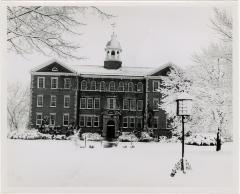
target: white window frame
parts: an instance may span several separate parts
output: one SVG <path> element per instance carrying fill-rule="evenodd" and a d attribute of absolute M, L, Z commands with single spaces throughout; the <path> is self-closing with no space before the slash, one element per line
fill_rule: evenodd
<path fill-rule="evenodd" d="M 90 83 L 90 88 L 92 91 L 96 91 L 97 87 L 97 84 L 95 80 L 92 80 Z M 94 85 L 94 89 L 93 87 Z"/>
<path fill-rule="evenodd" d="M 44 101 L 43 103 L 43 95 L 37 95 L 37 107 L 43 107 Z M 39 97 L 41 97 L 42 99 L 42 105 L 39 105 Z"/>
<path fill-rule="evenodd" d="M 134 128 L 135 128 L 135 117 L 130 116 L 129 119 L 129 128 Z M 133 121 L 134 126 L 132 127 L 131 124 L 132 123 L 131 120 L 132 118 L 134 122 Z"/>
<path fill-rule="evenodd" d="M 129 106 L 130 110 L 131 111 L 136 111 L 137 105 L 136 99 L 130 99 L 130 108 Z M 136 108 L 132 109 L 132 104 L 133 100 L 135 103 L 135 107 Z"/>
<path fill-rule="evenodd" d="M 100 98 L 95 98 L 94 101 L 94 109 L 100 109 L 101 103 L 100 102 Z M 99 107 L 96 107 L 96 103 L 97 99 L 99 102 Z"/>
<path fill-rule="evenodd" d="M 64 108 L 70 108 L 70 95 L 64 95 Z M 66 98 L 69 98 L 69 106 L 65 106 L 66 100 Z"/>
<path fill-rule="evenodd" d="M 80 115 L 79 118 L 79 125 L 80 127 L 84 127 L 85 125 L 85 116 L 84 115 Z M 83 125 L 81 125 L 81 116 L 83 119 Z"/>
<path fill-rule="evenodd" d="M 99 116 L 93 116 L 93 123 L 92 121 L 93 127 L 100 127 L 99 126 Z M 97 125 L 95 126 L 95 122 L 97 122 Z M 97 118 L 97 121 L 95 121 L 95 118 Z"/>
<path fill-rule="evenodd" d="M 51 126 L 55 126 L 56 124 L 56 113 L 50 113 L 49 116 L 50 114 L 49 119 L 49 125 Z M 55 117 L 54 122 L 54 124 L 51 123 L 51 116 L 54 116 Z"/>
<path fill-rule="evenodd" d="M 86 115 L 88 116 L 84 116 L 86 117 L 85 120 L 86 124 L 85 122 L 86 126 L 87 127 L 92 127 L 93 122 L 92 124 L 92 122 L 93 120 L 91 115 Z M 86 125 L 88 124 L 88 118 L 92 119 L 91 120 L 91 126 Z"/>
<path fill-rule="evenodd" d="M 81 90 L 84 91 L 88 90 L 87 80 L 86 82 L 86 80 L 82 80 L 81 83 Z M 86 88 L 84 90 L 83 87 L 83 83 L 86 83 Z"/>
<path fill-rule="evenodd" d="M 152 125 L 153 129 L 158 129 L 158 118 L 157 116 L 154 116 L 153 120 L 153 124 Z M 155 128 L 154 124 L 156 118 L 157 122 L 157 124 L 156 122 L 157 126 Z"/>
<path fill-rule="evenodd" d="M 63 116 L 63 126 L 70 126 L 69 125 L 69 113 L 64 113 Z M 67 125 L 64 124 L 64 117 L 67 116 L 68 120 L 67 119 L 68 123 Z"/>
<path fill-rule="evenodd" d="M 138 82 L 137 87 L 137 92 L 138 92 L 142 93 L 143 91 L 143 83 L 142 82 Z"/>
<path fill-rule="evenodd" d="M 137 100 L 137 111 L 142 111 L 143 109 L 143 100 Z M 141 103 L 140 109 L 139 110 L 139 105 L 140 101 Z"/>
<path fill-rule="evenodd" d="M 50 98 L 50 107 L 56 107 L 57 102 L 57 98 L 56 95 L 51 95 Z M 53 99 L 52 101 L 53 97 L 55 97 L 55 106 L 52 105 L 53 101 L 54 103 Z"/>
<path fill-rule="evenodd" d="M 105 81 L 101 81 L 100 84 L 100 91 L 101 91 L 106 91 L 106 86 Z M 103 89 L 104 90 L 102 90 L 102 89 Z"/>
<path fill-rule="evenodd" d="M 130 105 L 129 100 L 130 99 L 123 99 L 123 110 L 129 110 L 130 106 L 129 103 Z M 125 105 L 126 102 L 128 107 L 127 109 L 125 109 L 124 105 Z"/>
<path fill-rule="evenodd" d="M 116 108 L 116 98 L 107 98 L 107 105 L 108 109 L 113 110 L 117 109 Z M 110 107 L 111 103 L 111 100 L 113 100 L 113 108 Z"/>
<path fill-rule="evenodd" d="M 109 84 L 109 91 L 111 92 L 115 92 L 115 82 L 114 81 L 110 81 Z M 113 86 L 113 90 L 111 90 L 111 86 Z"/>
<path fill-rule="evenodd" d="M 128 91 L 130 92 L 134 92 L 134 83 L 133 82 L 129 82 L 128 85 Z M 132 90 L 129 89 L 131 84 L 132 88 Z"/>
<path fill-rule="evenodd" d="M 58 77 L 51 77 L 51 89 L 58 89 Z M 53 88 L 53 80 L 56 80 L 56 88 Z"/>
<path fill-rule="evenodd" d="M 120 81 L 118 86 L 118 91 L 120 92 L 124 92 L 124 82 L 122 81 Z M 122 88 L 121 91 L 119 88 Z"/>
<path fill-rule="evenodd" d="M 160 87 L 160 81 L 154 80 L 152 83 L 152 91 L 155 92 L 159 92 L 157 91 Z M 158 87 L 156 90 L 154 87 L 155 83 L 157 83 Z"/>
<path fill-rule="evenodd" d="M 158 105 L 160 101 L 159 102 L 159 98 L 153 98 L 153 107 L 153 111 L 158 111 L 159 109 L 157 104 L 157 109 L 154 105 L 155 105 L 155 102 L 156 100 Z"/>
<path fill-rule="evenodd" d="M 37 88 L 45 88 L 45 77 L 38 77 L 37 82 Z M 40 81 L 38 80 L 43 79 L 43 87 L 39 87 L 39 85 Z"/>
<path fill-rule="evenodd" d="M 42 115 L 44 114 L 37 112 L 36 115 L 36 126 L 41 126 L 42 125 L 43 117 Z M 42 124 L 38 124 L 38 120 L 40 119 L 37 119 L 40 114 L 41 116 L 40 122 L 41 121 L 40 123 Z"/>
<path fill-rule="evenodd" d="M 69 78 L 64 78 L 64 89 L 70 89 L 71 87 L 71 79 Z M 69 87 L 66 87 L 67 79 L 69 82 Z"/>
<path fill-rule="evenodd" d="M 83 97 L 84 98 L 80 98 L 80 109 L 86 109 L 87 107 L 87 98 Z M 82 107 L 82 100 L 86 101 L 85 102 L 85 107 Z"/>
<path fill-rule="evenodd" d="M 123 117 L 123 126 L 121 127 L 125 128 L 128 128 L 128 122 L 128 117 Z M 127 126 L 124 126 L 124 124 L 125 123 L 127 124 Z M 125 120 L 126 118 L 126 122 L 125 122 L 124 122 L 124 118 Z"/>
<path fill-rule="evenodd" d="M 94 109 L 94 102 L 93 98 L 87 98 L 87 109 Z M 93 107 L 89 107 L 89 103 L 90 105 L 89 101 L 92 100 L 92 104 L 91 102 L 92 106 Z"/>

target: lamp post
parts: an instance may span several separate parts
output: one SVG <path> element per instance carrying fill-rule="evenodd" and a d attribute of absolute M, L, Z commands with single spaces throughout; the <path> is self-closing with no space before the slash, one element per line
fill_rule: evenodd
<path fill-rule="evenodd" d="M 171 176 L 173 176 L 176 174 L 177 170 L 181 170 L 184 173 L 186 173 L 185 169 L 186 170 L 192 169 L 189 163 L 184 158 L 184 140 L 185 136 L 184 127 L 184 123 L 186 122 L 186 118 L 191 115 L 192 105 L 192 99 L 190 95 L 186 93 L 183 92 L 179 94 L 176 100 L 177 104 L 177 116 L 181 116 L 182 118 L 182 157 L 178 163 L 177 163 L 172 171 Z"/>

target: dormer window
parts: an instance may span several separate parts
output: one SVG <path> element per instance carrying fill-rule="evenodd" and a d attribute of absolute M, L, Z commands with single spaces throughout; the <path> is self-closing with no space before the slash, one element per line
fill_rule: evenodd
<path fill-rule="evenodd" d="M 58 70 L 58 68 L 54 66 L 52 69 L 53 72 L 57 72 Z"/>

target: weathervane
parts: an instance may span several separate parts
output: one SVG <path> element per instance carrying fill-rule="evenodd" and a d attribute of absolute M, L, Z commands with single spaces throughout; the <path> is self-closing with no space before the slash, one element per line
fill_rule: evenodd
<path fill-rule="evenodd" d="M 111 24 L 113 32 L 113 34 L 114 34 L 116 26 L 116 22 L 115 22 L 111 23 Z"/>

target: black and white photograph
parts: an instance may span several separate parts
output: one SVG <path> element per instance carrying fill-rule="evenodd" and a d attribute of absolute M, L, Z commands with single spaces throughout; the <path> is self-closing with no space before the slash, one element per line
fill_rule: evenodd
<path fill-rule="evenodd" d="M 2 193 L 49 193 L 53 192 L 82 193 L 216 193 L 237 194 L 239 183 L 239 145 L 238 104 L 239 100 L 238 33 L 238 1 L 121 1 L 14 1 L 1 2 L 1 141 L 1 164 Z"/>

